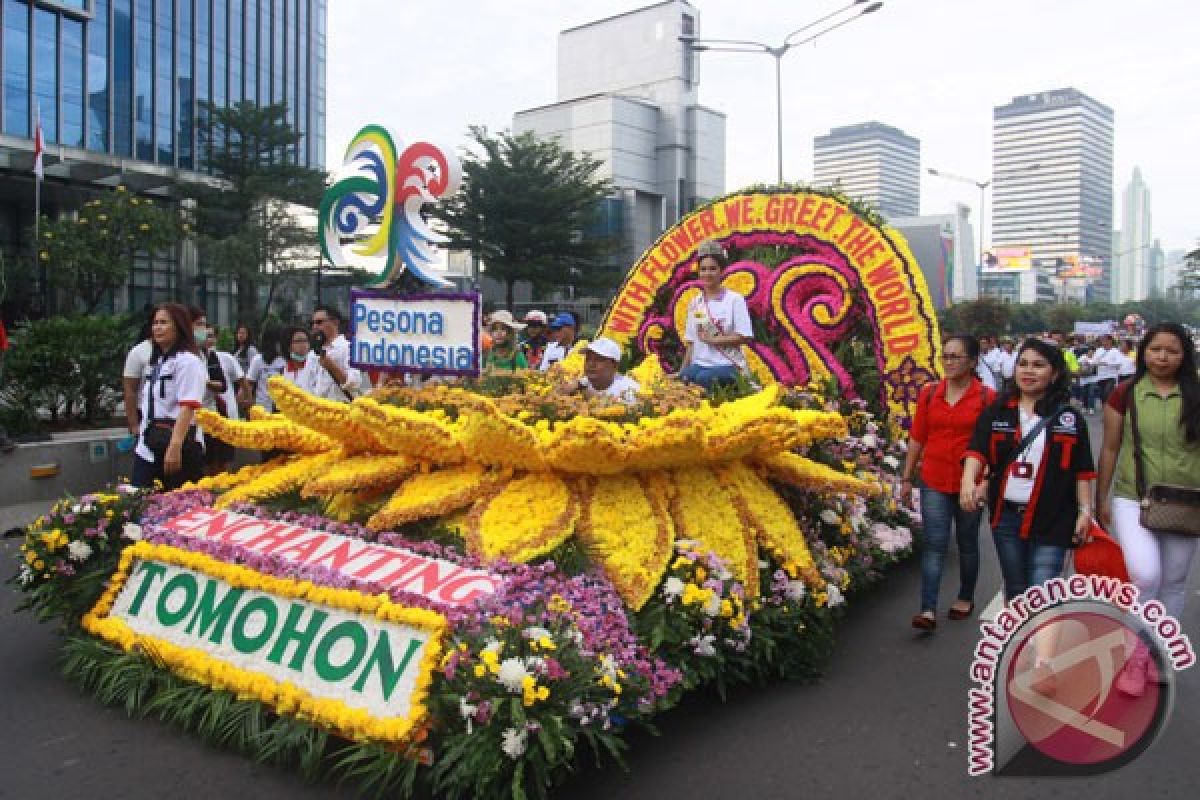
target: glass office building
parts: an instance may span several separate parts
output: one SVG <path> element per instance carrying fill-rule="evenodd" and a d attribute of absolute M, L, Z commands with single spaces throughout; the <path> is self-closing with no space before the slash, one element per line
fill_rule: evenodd
<path fill-rule="evenodd" d="M 45 147 L 45 178 L 40 187 L 40 213 L 53 217 L 72 213 L 98 192 L 122 184 L 140 194 L 170 201 L 178 183 L 204 179 L 212 137 L 205 106 L 227 107 L 243 101 L 259 105 L 286 104 L 288 122 L 299 134 L 299 145 L 289 158 L 302 165 L 323 169 L 325 145 L 325 49 L 327 0 L 0 0 L 0 259 L 30 254 L 28 231 L 34 219 L 34 130 L 40 117 Z M 208 299 L 222 324 L 233 297 L 227 279 L 212 275 L 198 262 L 194 247 L 186 245 L 173 252 L 135 258 L 127 291 L 116 293 L 109 307 L 115 312 L 170 298 Z"/>
<path fill-rule="evenodd" d="M 202 110 L 205 101 L 221 108 L 245 101 L 261 105 L 286 103 L 289 122 L 302 137 L 295 159 L 306 166 L 321 167 L 324 159 L 325 115 L 325 0 L 0 0 L 0 60 L 3 70 L 0 129 L 6 136 L 31 138 L 39 113 L 45 142 L 186 170 L 205 171 L 206 118 Z"/>

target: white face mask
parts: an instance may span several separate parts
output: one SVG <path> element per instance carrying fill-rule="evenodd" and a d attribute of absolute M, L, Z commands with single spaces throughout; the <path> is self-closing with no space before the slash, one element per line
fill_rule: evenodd
<path fill-rule="evenodd" d="M 193 330 L 195 340 L 198 345 L 202 345 L 207 342 L 208 334 L 207 329 L 201 328 L 197 328 Z"/>
<path fill-rule="evenodd" d="M 306 354 L 302 354 L 292 351 L 290 354 L 292 360 L 297 361 L 302 361 L 306 360 Z"/>

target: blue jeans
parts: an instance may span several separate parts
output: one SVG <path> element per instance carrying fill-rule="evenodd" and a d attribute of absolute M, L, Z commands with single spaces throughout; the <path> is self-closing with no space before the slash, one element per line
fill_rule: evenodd
<path fill-rule="evenodd" d="M 735 383 L 740 372 L 738 368 L 732 364 L 713 367 L 703 367 L 691 364 L 679 372 L 679 378 L 685 382 L 697 384 L 710 391 L 714 385 L 729 384 Z"/>
<path fill-rule="evenodd" d="M 923 545 L 921 561 L 921 611 L 937 610 L 938 597 L 944 562 L 950 540 L 951 526 L 954 527 L 959 555 L 960 581 L 958 599 L 973 603 L 980 562 L 978 535 L 983 511 L 965 512 L 959 506 L 958 495 L 940 492 L 929 488 L 921 488 L 920 495 L 923 535 Z"/>
<path fill-rule="evenodd" d="M 1029 588 L 1061 575 L 1066 555 L 1066 547 L 1038 543 L 1020 537 L 1021 515 L 1014 510 L 1005 508 L 994 531 L 994 541 L 1003 577 L 1006 600 L 1010 600 Z"/>

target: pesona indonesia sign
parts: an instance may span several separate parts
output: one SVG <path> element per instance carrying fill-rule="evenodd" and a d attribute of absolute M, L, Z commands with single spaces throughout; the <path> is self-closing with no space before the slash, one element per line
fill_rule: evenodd
<path fill-rule="evenodd" d="M 127 549 L 111 587 L 84 620 L 85 629 L 127 649 L 150 653 L 185 678 L 261 700 L 281 712 L 311 719 L 348 738 L 403 742 L 425 721 L 424 695 L 439 657 L 446 621 L 433 611 L 401 607 L 382 598 L 264 575 L 192 552 L 141 542 Z"/>
<path fill-rule="evenodd" d="M 351 364 L 359 368 L 393 372 L 464 376 L 474 376 L 479 374 L 480 302 L 478 293 L 448 293 L 399 296 L 391 293 L 372 290 L 354 290 L 352 294 L 351 319 Z"/>
<path fill-rule="evenodd" d="M 466 568 L 445 560 L 425 556 L 400 548 L 307 528 L 290 523 L 201 506 L 166 520 L 160 525 L 170 531 L 194 538 L 237 545 L 261 554 L 270 555 L 301 566 L 324 567 L 346 577 L 373 583 L 389 591 L 395 590 L 416 594 L 441 606 L 462 606 L 481 596 L 494 593 L 502 583 L 500 577 L 484 571 Z"/>

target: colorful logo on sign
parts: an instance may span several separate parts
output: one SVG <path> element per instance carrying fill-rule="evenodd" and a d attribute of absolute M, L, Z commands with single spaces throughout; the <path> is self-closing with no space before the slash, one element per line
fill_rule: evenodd
<path fill-rule="evenodd" d="M 369 125 L 361 129 L 348 146 L 343 163 L 323 197 L 319 213 L 319 236 L 323 255 L 335 266 L 363 269 L 372 274 L 369 285 L 391 285 L 404 270 L 427 285 L 444 289 L 452 284 L 431 271 L 435 245 L 445 243 L 446 238 L 432 230 L 421 215 L 421 207 L 456 192 L 461 182 L 461 164 L 451 148 L 418 141 L 400 150 L 401 141 L 382 125 Z"/>
<path fill-rule="evenodd" d="M 631 269 L 604 321 L 602 334 L 643 353 L 662 354 L 667 341 L 682 334 L 688 302 L 700 290 L 696 274 L 696 248 L 702 240 L 720 241 L 733 260 L 725 271 L 724 286 L 742 294 L 761 334 L 746 350 L 754 372 L 792 386 L 833 375 L 846 396 L 859 394 L 848 369 L 835 355 L 836 346 L 864 324 L 871 331 L 871 343 L 880 376 L 879 400 L 901 425 L 908 426 L 920 386 L 938 375 L 940 342 L 935 309 L 920 268 L 901 235 L 832 192 L 781 189 L 774 191 L 745 191 L 721 198 L 696 211 L 665 232 Z"/>

